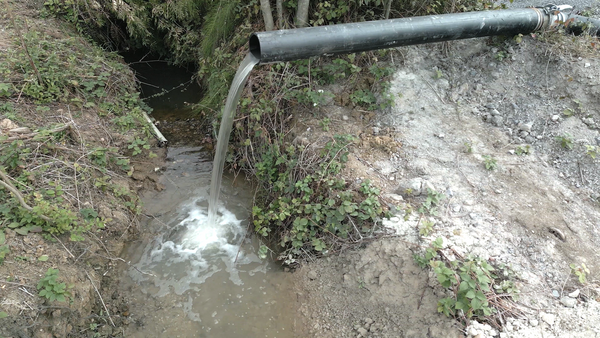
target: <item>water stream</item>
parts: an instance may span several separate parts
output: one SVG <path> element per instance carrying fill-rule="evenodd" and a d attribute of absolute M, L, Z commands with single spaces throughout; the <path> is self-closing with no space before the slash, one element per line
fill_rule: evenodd
<path fill-rule="evenodd" d="M 244 184 L 244 177 L 221 176 L 236 103 L 249 73 L 256 61 L 248 57 L 238 71 L 228 98 L 219 136 L 220 162 L 212 164 L 208 152 L 197 146 L 170 147 L 161 178 L 165 189 L 160 192 L 148 192 L 142 197 L 146 213 L 153 216 L 142 226 L 143 232 L 140 239 L 125 248 L 123 258 L 131 264 L 121 280 L 122 294 L 127 295 L 131 322 L 126 331 L 126 337 L 251 337 L 293 337 L 295 312 L 289 299 L 293 297 L 290 277 L 278 264 L 257 258 L 257 243 L 247 234 L 253 190 Z M 170 115 L 187 114 L 176 104 L 170 108 L 164 107 Z M 214 210 L 213 221 L 209 221 L 209 203 Z M 215 170 L 220 183 L 215 186 Z"/>
<path fill-rule="evenodd" d="M 239 66 L 231 85 L 228 95 L 223 113 L 218 136 L 214 159 L 210 192 L 208 219 L 209 224 L 213 224 L 216 220 L 217 215 L 222 175 L 226 158 L 228 143 L 238 102 L 245 84 L 252 69 L 257 64 L 259 60 L 249 53 Z"/>

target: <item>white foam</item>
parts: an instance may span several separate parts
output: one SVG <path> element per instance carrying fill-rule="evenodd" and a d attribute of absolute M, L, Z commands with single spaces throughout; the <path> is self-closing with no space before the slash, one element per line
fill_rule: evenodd
<path fill-rule="evenodd" d="M 156 295 L 162 296 L 172 292 L 180 295 L 192 288 L 191 284 L 201 284 L 216 273 L 223 270 L 229 272 L 229 280 L 236 285 L 244 285 L 240 276 L 238 267 L 250 264 L 259 265 L 250 271 L 251 276 L 257 272 L 267 272 L 266 263 L 261 261 L 255 253 L 246 253 L 239 247 L 245 236 L 245 228 L 240 220 L 233 213 L 221 206 L 215 224 L 209 224 L 207 210 L 200 205 L 205 198 L 200 197 L 181 207 L 184 212 L 180 217 L 185 217 L 167 234 L 163 234 L 147 247 L 140 261 L 136 266 L 140 271 L 150 271 L 157 277 L 151 278 L 144 274 L 139 274 L 134 278 L 140 281 L 151 279 L 159 290 Z"/>

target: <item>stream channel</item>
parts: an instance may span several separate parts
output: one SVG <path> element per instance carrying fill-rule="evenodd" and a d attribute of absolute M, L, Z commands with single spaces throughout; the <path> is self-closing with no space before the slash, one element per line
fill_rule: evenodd
<path fill-rule="evenodd" d="M 148 192 L 142 196 L 145 212 L 149 217 L 142 223 L 140 239 L 126 246 L 122 256 L 130 265 L 121 278 L 121 290 L 128 298 L 131 323 L 126 332 L 126 337 L 214 337 L 218 338 L 239 337 L 293 337 L 294 316 L 291 275 L 274 262 L 259 259 L 257 255 L 257 243 L 247 235 L 253 191 L 240 175 L 236 179 L 224 174 L 219 205 L 219 216 L 215 225 L 208 225 L 207 214 L 212 165 L 210 154 L 199 145 L 199 131 L 194 128 L 194 118 L 184 102 L 196 102 L 201 94 L 199 87 L 190 81 L 191 74 L 184 69 L 173 67 L 161 62 L 134 62 L 126 57 L 142 83 L 143 96 L 154 110 L 151 116 L 159 121 L 158 126 L 169 141 L 166 163 L 161 170 L 161 182 L 166 188 L 159 192 Z M 165 95 L 150 97 L 164 90 L 168 91 Z"/>

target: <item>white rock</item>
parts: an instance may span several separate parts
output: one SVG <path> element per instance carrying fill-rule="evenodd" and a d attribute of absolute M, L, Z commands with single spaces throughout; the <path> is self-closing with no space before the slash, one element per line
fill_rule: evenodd
<path fill-rule="evenodd" d="M 537 327 L 539 325 L 539 321 L 535 319 L 531 319 L 529 322 L 529 325 L 533 327 Z"/>
<path fill-rule="evenodd" d="M 556 319 L 556 316 L 552 314 L 546 313 L 541 313 L 540 315 L 540 319 L 546 323 L 550 325 L 553 325 Z"/>
<path fill-rule="evenodd" d="M 559 120 L 560 116 L 558 115 L 552 115 L 551 120 L 555 122 Z"/>
<path fill-rule="evenodd" d="M 577 300 L 573 298 L 569 297 L 562 297 L 560 301 L 561 304 L 566 307 L 571 308 L 575 307 Z"/>
<path fill-rule="evenodd" d="M 580 289 L 578 289 L 568 294 L 568 296 L 572 298 L 576 298 L 578 297 L 580 293 Z"/>

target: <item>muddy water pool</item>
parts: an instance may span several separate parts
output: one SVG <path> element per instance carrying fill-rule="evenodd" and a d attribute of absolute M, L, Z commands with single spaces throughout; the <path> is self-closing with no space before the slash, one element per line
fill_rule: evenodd
<path fill-rule="evenodd" d="M 160 192 L 149 192 L 142 196 L 146 217 L 142 222 L 140 239 L 126 247 L 122 256 L 129 264 L 122 277 L 121 288 L 128 298 L 131 323 L 126 332 L 126 337 L 293 337 L 295 310 L 292 305 L 291 276 L 276 263 L 257 257 L 258 244 L 248 232 L 253 191 L 241 177 L 224 176 L 217 220 L 212 226 L 207 224 L 207 213 L 212 164 L 209 156 L 202 147 L 179 145 L 169 148 L 165 166 L 157 169 L 162 172 L 161 182 L 166 188 Z M 163 96 L 161 100 L 149 102 L 160 103 L 159 113 L 184 118 L 190 112 L 179 104 L 181 100 Z M 187 133 L 194 134 L 193 130 L 186 129 Z"/>

